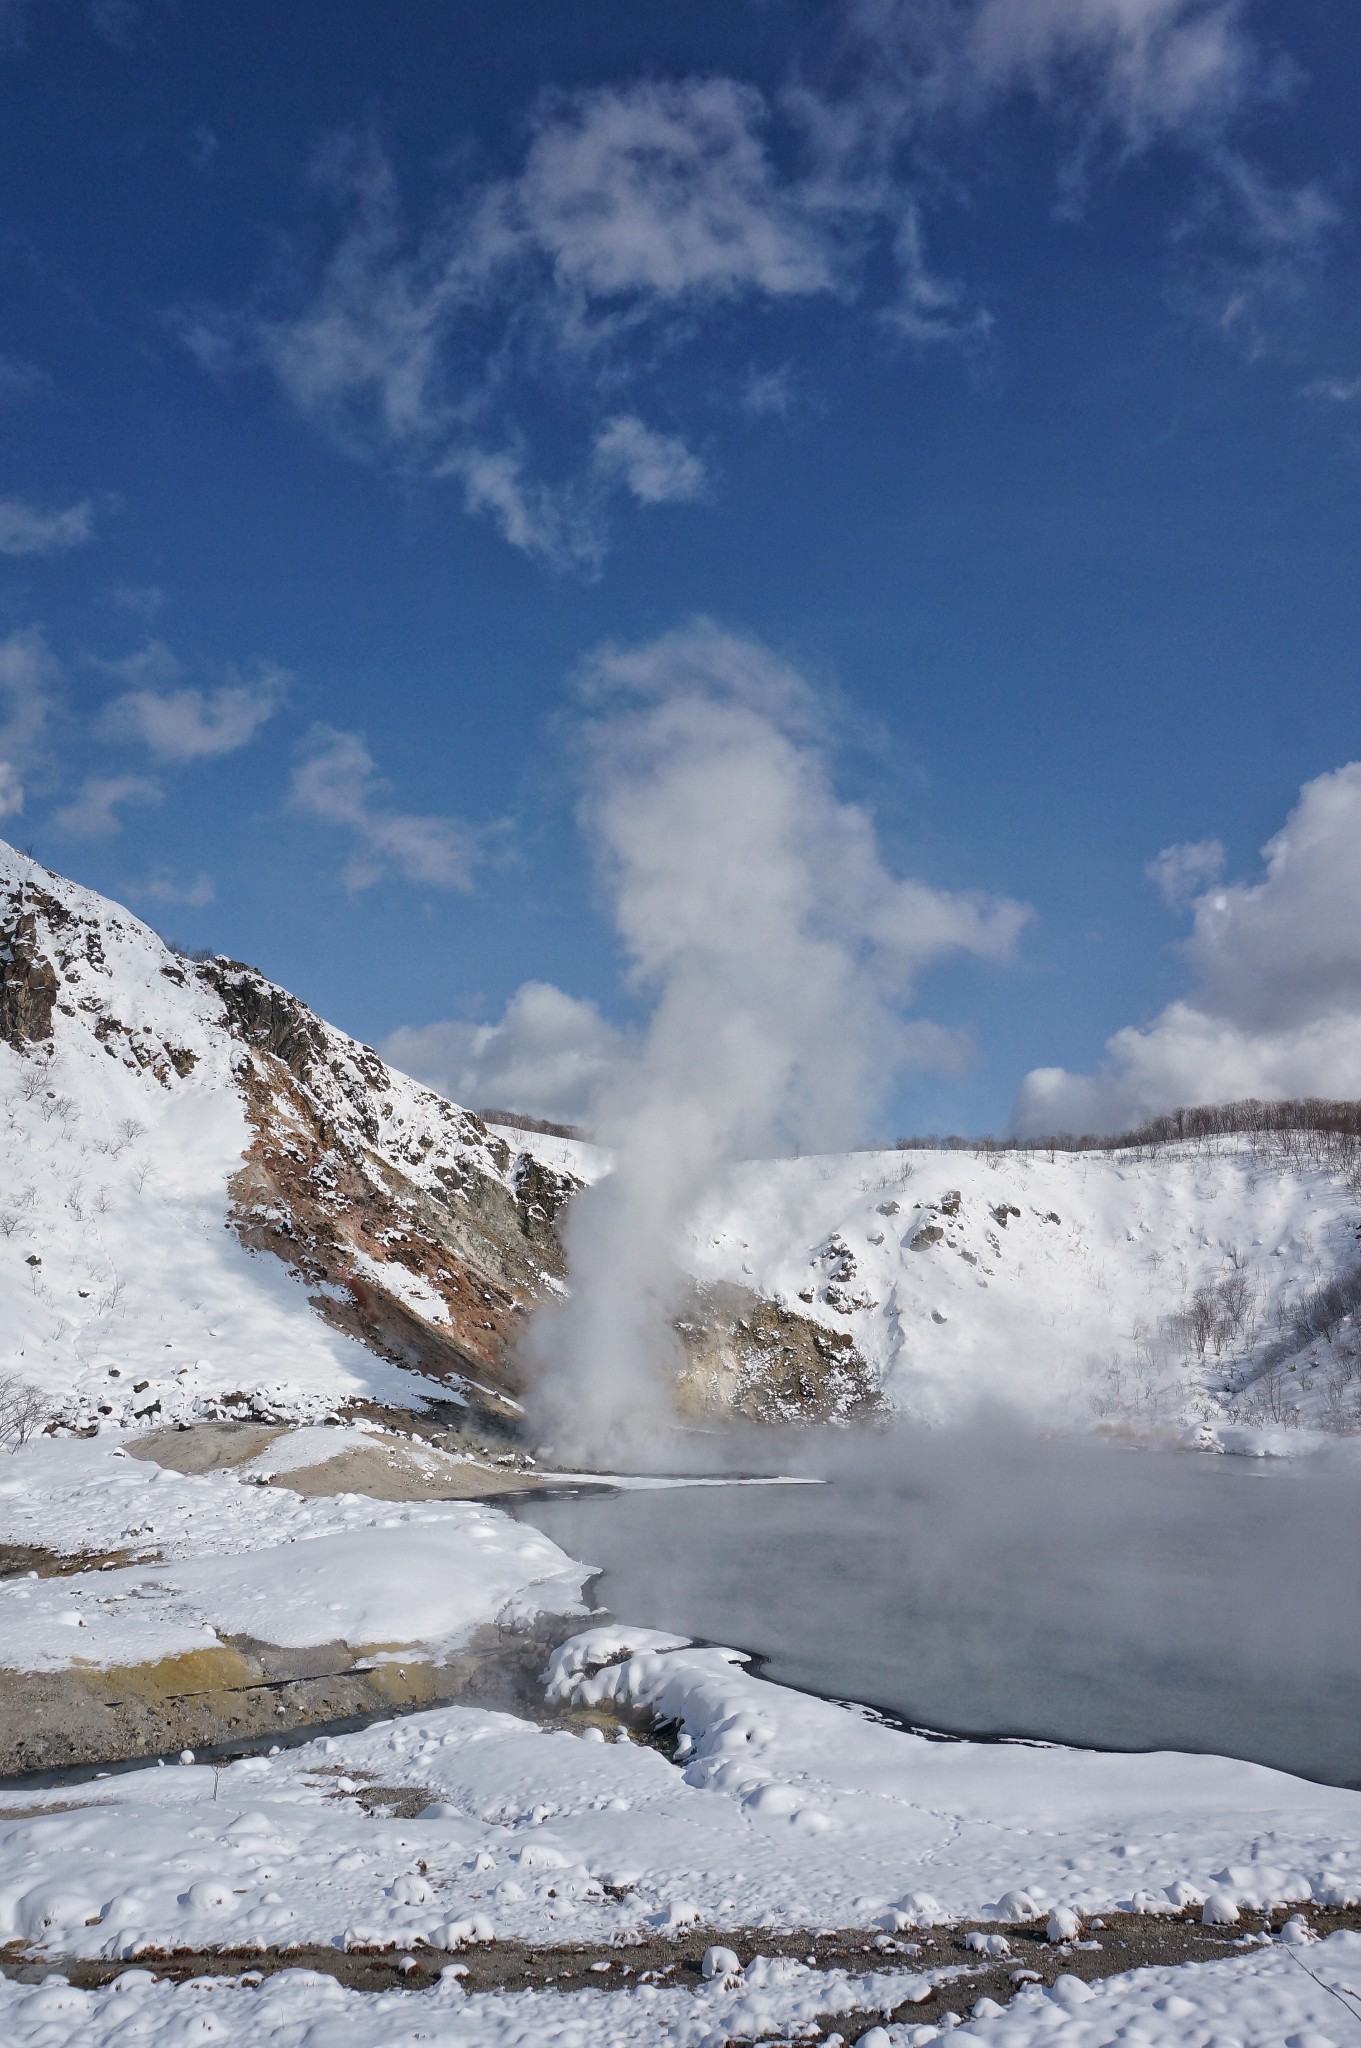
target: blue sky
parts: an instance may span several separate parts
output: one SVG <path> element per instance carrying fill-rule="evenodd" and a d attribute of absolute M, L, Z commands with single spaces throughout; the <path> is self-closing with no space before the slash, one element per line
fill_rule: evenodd
<path fill-rule="evenodd" d="M 516 1082 L 526 1108 L 584 1108 L 562 1075 L 638 1017 L 609 895 L 576 816 L 581 780 L 576 682 L 602 644 L 647 647 L 699 616 L 765 647 L 812 686 L 819 710 L 804 734 L 843 802 L 873 812 L 883 864 L 952 896 L 975 891 L 1030 907 L 1004 956 L 963 945 L 922 969 L 913 999 L 956 1051 L 903 1070 L 875 1109 L 878 1129 L 1003 1129 L 1025 1076 L 1032 1117 L 1120 1119 L 1180 1093 L 1361 1092 L 1361 939 L 1338 949 L 1361 883 L 1361 793 L 1343 771 L 1361 754 L 1361 372 L 1354 139 L 1361 19 L 1333 0 L 854 0 L 640 9 L 615 4 L 175 6 L 164 0 L 14 0 L 0 11 L 0 265 L 0 831 L 181 939 L 252 960 L 342 1025 L 469 1090 Z M 524 983 L 561 989 L 553 1081 L 512 1037 Z"/>

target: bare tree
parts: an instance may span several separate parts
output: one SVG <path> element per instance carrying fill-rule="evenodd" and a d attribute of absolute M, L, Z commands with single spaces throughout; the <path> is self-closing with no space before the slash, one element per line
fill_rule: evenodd
<path fill-rule="evenodd" d="M 12 1374 L 0 1374 L 0 1441 L 8 1444 L 12 1452 L 23 1445 L 46 1425 L 52 1413 L 50 1400 L 40 1389 Z"/>

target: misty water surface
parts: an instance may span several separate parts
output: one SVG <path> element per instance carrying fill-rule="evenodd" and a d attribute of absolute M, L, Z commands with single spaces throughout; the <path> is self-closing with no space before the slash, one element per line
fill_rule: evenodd
<path fill-rule="evenodd" d="M 1034 1736 L 1110 1748 L 1176 1748 L 1233 1754 L 1332 1782 L 1361 1784 L 1361 1471 L 1317 1457 L 1284 1463 L 1091 1445 L 1045 1443 L 976 1431 L 786 1449 L 793 1458 L 825 1457 L 823 1486 L 696 1488 L 528 1503 L 520 1512 L 574 1555 L 604 1569 L 594 1597 L 621 1618 L 758 1651 L 773 1679 L 874 1705 L 921 1726 L 958 1733 Z"/>

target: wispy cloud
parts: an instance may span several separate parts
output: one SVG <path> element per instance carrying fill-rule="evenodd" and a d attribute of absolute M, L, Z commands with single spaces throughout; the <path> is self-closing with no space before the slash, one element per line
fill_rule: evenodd
<path fill-rule="evenodd" d="M 610 418 L 596 436 L 593 457 L 597 474 L 620 479 L 641 504 L 694 501 L 706 494 L 707 478 L 704 462 L 688 450 L 682 438 L 657 433 L 635 415 L 627 414 Z"/>
<path fill-rule="evenodd" d="M 0 642 L 0 703 L 4 710 L 0 722 L 0 777 L 6 816 L 22 812 L 25 799 L 24 776 L 42 757 L 62 670 L 40 628 L 17 629 Z"/>
<path fill-rule="evenodd" d="M 180 685 L 183 667 L 164 642 L 152 642 L 126 661 L 104 666 L 145 686 L 126 691 L 108 706 L 99 724 L 106 738 L 139 742 L 160 760 L 173 764 L 220 757 L 246 746 L 281 705 L 291 679 L 284 670 L 265 663 L 249 678 L 229 669 L 227 682 L 210 690 Z"/>
<path fill-rule="evenodd" d="M 154 876 L 141 882 L 128 885 L 130 895 L 165 905 L 200 909 L 215 900 L 215 885 L 205 871 L 200 871 L 191 882 L 179 882 L 168 876 Z"/>
<path fill-rule="evenodd" d="M 0 503 L 0 554 L 16 557 L 54 555 L 86 543 L 93 535 L 93 505 L 88 499 L 61 510 L 45 512 L 16 499 L 2 499 Z"/>
<path fill-rule="evenodd" d="M 452 817 L 405 813 L 393 809 L 385 802 L 391 788 L 379 775 L 366 745 L 358 735 L 318 724 L 305 742 L 291 783 L 291 807 L 323 823 L 345 829 L 354 845 L 341 873 L 348 889 L 364 889 L 393 874 L 412 882 L 443 889 L 468 890 L 481 854 L 477 834 L 465 823 Z"/>
<path fill-rule="evenodd" d="M 185 341 L 214 373 L 264 369 L 299 410 L 352 454 L 413 474 L 458 479 L 469 512 L 493 519 L 512 546 L 592 571 L 607 544 L 603 492 L 614 487 L 648 508 L 701 496 L 704 471 L 685 441 L 645 426 L 642 387 L 680 350 L 721 329 L 734 306 L 858 308 L 910 343 L 978 349 L 992 333 L 989 313 L 967 281 L 948 275 L 933 257 L 931 226 L 949 203 L 971 204 L 983 176 L 976 140 L 1007 103 L 1030 100 L 1053 138 L 1057 212 L 1076 217 L 1121 167 L 1160 148 L 1178 159 L 1177 246 L 1215 251 L 1216 318 L 1231 332 L 1243 311 L 1317 262 L 1338 212 L 1317 182 L 1275 182 L 1242 135 L 1295 86 L 1294 69 L 1253 34 L 1237 0 L 847 0 L 834 82 L 802 79 L 770 97 L 734 77 L 643 79 L 539 97 L 518 162 L 496 176 L 451 178 L 427 224 L 410 221 L 396 175 L 375 136 L 341 136 L 320 154 L 309 182 L 328 217 L 287 249 L 250 303 L 233 311 L 202 309 L 181 319 Z M 546 386 L 576 442 L 575 458 L 556 448 L 556 481 L 523 426 Z M 779 411 L 780 384 L 753 394 L 751 410 Z"/>
<path fill-rule="evenodd" d="M 1162 849 L 1145 867 L 1145 875 L 1152 880 L 1167 904 L 1173 908 L 1182 909 L 1223 873 L 1226 857 L 1225 847 L 1217 838 L 1197 842 L 1178 843 Z"/>
<path fill-rule="evenodd" d="M 575 568 L 591 576 L 598 570 L 605 551 L 603 510 L 596 496 L 578 484 L 550 485 L 527 474 L 525 454 L 514 448 L 495 450 L 472 447 L 457 450 L 436 466 L 436 477 L 458 476 L 463 481 L 466 510 L 490 516 L 508 543 L 561 568 Z"/>
<path fill-rule="evenodd" d="M 121 583 L 114 586 L 109 594 L 114 605 L 148 623 L 158 616 L 166 602 L 166 593 L 159 585 L 136 585 Z"/>
<path fill-rule="evenodd" d="M 85 778 L 73 799 L 52 812 L 50 823 L 57 832 L 65 836 L 86 839 L 110 837 L 122 830 L 123 821 L 118 814 L 120 806 L 145 807 L 160 804 L 164 793 L 159 783 L 149 778 L 135 775 L 107 776 L 96 775 Z"/>
<path fill-rule="evenodd" d="M 775 416 L 783 419 L 790 412 L 794 397 L 794 382 L 790 364 L 785 364 L 773 370 L 751 374 L 742 393 L 741 400 L 742 409 L 753 417 Z"/>
<path fill-rule="evenodd" d="M 603 492 L 616 486 L 649 507 L 699 495 L 704 470 L 696 457 L 625 410 L 584 423 L 577 477 L 549 485 L 531 471 L 514 420 L 500 420 L 508 379 L 559 375 L 570 386 L 586 361 L 616 359 L 643 329 L 664 345 L 706 309 L 738 299 L 795 300 L 838 290 L 843 258 L 833 219 L 778 170 L 767 143 L 770 109 L 755 89 L 721 78 L 631 84 L 545 97 L 533 117 L 520 169 L 461 192 L 424 234 L 407 226 L 394 172 L 373 137 L 340 139 L 315 166 L 312 186 L 338 213 L 339 231 L 300 295 L 295 285 L 302 258 L 290 259 L 287 283 L 267 287 L 254 305 L 232 315 L 198 312 L 181 323 L 186 344 L 212 372 L 263 366 L 296 407 L 352 453 L 461 480 L 468 510 L 492 517 L 512 546 L 592 569 L 604 548 Z"/>

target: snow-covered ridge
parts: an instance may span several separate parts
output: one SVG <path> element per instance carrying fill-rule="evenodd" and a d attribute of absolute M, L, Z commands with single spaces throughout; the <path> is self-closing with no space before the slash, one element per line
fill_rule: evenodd
<path fill-rule="evenodd" d="M 853 1338 L 895 1406 L 927 1419 L 957 1414 L 980 1401 L 1002 1400 L 1048 1419 L 1207 1428 L 1233 1447 L 1296 1435 L 1300 1426 L 1350 1432 L 1361 1427 L 1361 1381 L 1356 1328 L 1361 1208 L 1343 1170 L 1277 1159 L 1244 1137 L 1145 1152 L 890 1152 L 755 1163 L 736 1168 L 695 1224 L 693 1258 L 701 1277 L 742 1282 Z M 1331 1310 L 1318 1306 L 1330 1284 L 1337 1289 Z"/>

